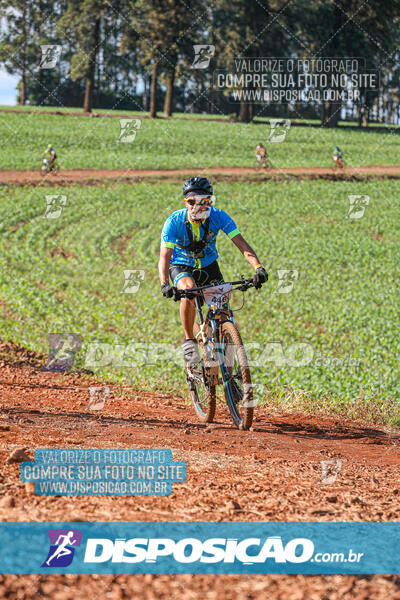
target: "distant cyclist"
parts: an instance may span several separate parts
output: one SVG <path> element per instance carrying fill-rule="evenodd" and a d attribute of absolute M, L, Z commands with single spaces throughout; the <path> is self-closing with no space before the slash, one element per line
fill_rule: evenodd
<path fill-rule="evenodd" d="M 56 165 L 55 163 L 57 156 L 55 149 L 53 148 L 51 144 L 48 144 L 47 148 L 42 154 L 42 158 L 49 156 L 48 161 L 48 166 L 49 170 L 53 170 L 54 169 Z"/>
<path fill-rule="evenodd" d="M 262 162 L 263 167 L 266 167 L 266 159 L 267 153 L 266 149 L 262 143 L 259 143 L 256 148 L 255 153 L 257 160 Z"/>
<path fill-rule="evenodd" d="M 159 273 L 162 294 L 166 297 L 173 297 L 176 289 L 189 289 L 197 286 L 223 283 L 223 277 L 217 261 L 216 236 L 222 230 L 231 239 L 255 270 L 253 281 L 256 288 L 260 288 L 268 279 L 268 274 L 261 264 L 255 252 L 245 240 L 231 217 L 224 211 L 213 206 L 213 188 L 208 178 L 197 176 L 185 181 L 183 191 L 185 207 L 172 213 L 166 221 L 162 229 L 159 265 Z M 196 364 L 200 359 L 196 341 L 193 336 L 193 328 L 195 317 L 194 298 L 181 298 L 180 315 L 184 331 L 185 339 L 183 346 L 184 359 L 190 365 Z M 171 277 L 172 285 L 168 282 Z"/>
<path fill-rule="evenodd" d="M 337 146 L 336 145 L 332 156 L 332 157 L 335 162 L 337 167 L 342 168 L 343 166 L 343 151 Z"/>

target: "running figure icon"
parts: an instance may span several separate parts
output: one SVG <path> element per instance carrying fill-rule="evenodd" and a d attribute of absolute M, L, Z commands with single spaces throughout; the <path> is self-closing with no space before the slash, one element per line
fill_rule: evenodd
<path fill-rule="evenodd" d="M 69 545 L 74 545 L 78 541 L 73 539 L 74 533 L 72 530 L 68 532 L 68 534 L 59 536 L 56 542 L 57 548 L 53 554 L 46 562 L 47 565 L 50 566 L 50 562 L 57 557 L 61 558 L 63 556 L 67 555 L 72 554 L 72 550 L 66 546 Z M 60 543 L 61 538 L 64 540 Z"/>
<path fill-rule="evenodd" d="M 45 567 L 56 568 L 69 566 L 73 560 L 76 547 L 80 546 L 82 538 L 82 534 L 80 530 L 76 529 L 55 529 L 46 531 L 49 537 L 50 545 L 49 551 L 44 563 L 40 566 Z"/>

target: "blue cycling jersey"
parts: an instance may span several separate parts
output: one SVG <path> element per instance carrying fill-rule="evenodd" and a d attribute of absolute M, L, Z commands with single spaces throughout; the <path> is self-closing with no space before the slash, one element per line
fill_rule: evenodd
<path fill-rule="evenodd" d="M 194 258 L 191 252 L 180 247 L 189 245 L 190 241 L 186 226 L 187 208 L 176 211 L 169 216 L 163 227 L 161 235 L 161 245 L 164 247 L 174 248 L 171 260 L 171 264 L 182 264 L 199 268 L 208 266 L 218 258 L 216 246 L 216 238 L 219 231 L 221 230 L 231 239 L 240 232 L 232 218 L 223 210 L 212 207 L 209 218 L 208 234 L 206 240 L 210 243 L 203 249 L 204 256 L 200 258 Z M 193 240 L 203 240 L 205 232 L 204 227 L 205 220 L 200 226 L 198 224 L 189 222 L 192 232 Z"/>

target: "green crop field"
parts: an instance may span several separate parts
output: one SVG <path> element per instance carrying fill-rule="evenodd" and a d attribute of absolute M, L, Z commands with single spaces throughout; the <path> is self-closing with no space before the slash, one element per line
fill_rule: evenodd
<path fill-rule="evenodd" d="M 258 142 L 266 143 L 270 133 L 270 126 L 267 120 L 253 124 L 175 119 L 142 119 L 138 121 L 138 128 L 134 142 L 119 142 L 120 126 L 118 118 L 95 118 L 47 114 L 28 114 L 0 112 L 0 134 L 3 142 L 0 149 L 0 164 L 2 169 L 39 169 L 41 161 L 40 156 L 48 143 L 52 143 L 57 152 L 61 169 L 93 168 L 102 169 L 164 169 L 187 168 L 195 169 L 219 166 L 255 166 L 254 151 Z M 317 125 L 304 122 L 302 127 L 293 124 L 282 143 L 267 143 L 270 160 L 273 166 L 279 168 L 302 166 L 332 166 L 331 154 L 335 145 L 339 145 L 343 150 L 347 166 L 397 164 L 399 159 L 398 150 L 399 128 L 382 131 L 360 131 L 351 129 L 347 126 L 334 130 L 324 129 Z"/>
<path fill-rule="evenodd" d="M 398 293 L 400 238 L 398 231 L 400 212 L 400 181 L 363 182 L 292 181 L 267 183 L 218 183 L 215 187 L 217 205 L 231 214 L 270 272 L 270 282 L 259 291 L 251 290 L 246 294 L 244 307 L 236 313 L 250 356 L 254 381 L 279 396 L 283 390 L 292 389 L 312 392 L 313 402 L 328 396 L 334 404 L 358 403 L 361 398 L 376 398 L 377 403 L 399 396 L 398 365 L 400 346 L 398 331 L 399 298 Z M 116 345 L 141 344 L 147 349 L 120 364 L 108 364 L 97 354 L 95 371 L 107 379 L 168 391 L 185 391 L 182 367 L 164 351 L 157 356 L 148 344 L 177 349 L 183 338 L 176 304 L 161 297 L 157 273 L 160 228 L 168 215 L 182 205 L 180 184 L 143 184 L 132 185 L 117 184 L 96 187 L 40 188 L 0 188 L 0 250 L 2 273 L 0 284 L 1 339 L 12 340 L 37 351 L 48 352 L 47 334 L 60 332 L 79 333 L 83 339 L 82 350 L 77 354 L 76 367 L 88 366 L 94 345 L 107 344 L 115 356 Z M 224 278 L 251 275 L 251 269 L 232 243 L 221 233 L 218 244 Z M 124 293 L 124 270 L 144 270 L 144 278 L 137 293 Z M 299 271 L 291 293 L 279 293 L 278 269 Z M 349 218 L 349 195 L 369 195 L 369 204 L 360 208 L 361 218 Z M 61 195 L 65 204 L 56 219 L 46 216 L 46 195 Z M 240 292 L 231 305 L 239 309 L 243 301 Z"/>

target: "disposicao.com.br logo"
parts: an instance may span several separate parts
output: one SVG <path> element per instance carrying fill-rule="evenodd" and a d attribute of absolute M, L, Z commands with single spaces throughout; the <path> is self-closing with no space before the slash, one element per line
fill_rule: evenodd
<path fill-rule="evenodd" d="M 147 564 L 150 572 L 175 572 L 176 567 L 180 573 L 184 564 L 187 572 L 209 572 L 210 567 L 215 572 L 224 572 L 229 565 L 236 571 L 241 572 L 246 568 L 267 570 L 280 568 L 292 570 L 295 566 L 308 572 L 314 562 L 316 570 L 321 563 L 336 564 L 339 569 L 346 570 L 345 563 L 360 563 L 363 553 L 357 553 L 350 549 L 344 552 L 315 552 L 314 542 L 306 537 L 283 538 L 279 535 L 272 535 L 261 537 L 196 537 L 188 535 L 187 537 L 130 537 L 122 535 L 118 537 L 88 537 L 85 542 L 74 565 L 82 573 L 88 568 L 97 572 L 109 572 L 110 567 L 113 572 L 130 572 L 134 564 Z M 67 567 L 72 563 L 75 547 L 81 546 L 82 536 L 80 529 L 55 529 L 47 531 L 50 541 L 50 549 L 42 567 Z M 146 567 L 139 566 L 140 572 L 146 572 Z"/>
<path fill-rule="evenodd" d="M 263 563 L 268 559 L 272 559 L 277 563 L 302 563 L 310 560 L 314 552 L 314 543 L 308 538 L 296 538 L 289 541 L 284 545 L 280 536 L 270 536 L 263 542 L 261 538 L 246 538 L 241 540 L 225 538 L 211 538 L 204 540 L 193 538 L 184 538 L 177 541 L 170 538 L 140 538 L 122 539 L 92 538 L 87 540 L 84 563 L 103 563 L 111 560 L 114 563 L 154 563 L 161 559 L 168 558 L 179 563 L 233 563 L 237 561 L 247 564 Z"/>
<path fill-rule="evenodd" d="M 309 562 L 324 563 L 359 563 L 364 554 L 355 552 L 350 548 L 347 554 L 343 552 L 318 552 L 314 554 L 314 542 L 307 538 L 293 538 L 284 545 L 281 536 L 270 536 L 264 539 L 251 537 L 240 540 L 233 538 L 210 538 L 203 540 L 193 537 L 176 540 L 169 538 L 138 538 L 124 539 L 92 538 L 87 541 L 84 559 L 84 563 L 104 563 L 110 560 L 114 563 L 155 563 L 160 559 L 186 564 L 193 563 L 204 563 L 208 564 L 240 562 L 245 565 L 261 564 L 270 560 L 278 564 L 289 563 L 296 564 Z"/>

